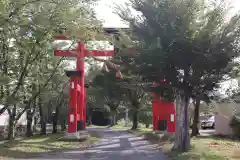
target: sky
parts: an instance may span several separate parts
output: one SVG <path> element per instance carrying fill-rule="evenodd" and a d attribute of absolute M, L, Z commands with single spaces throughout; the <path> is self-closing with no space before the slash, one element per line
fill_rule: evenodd
<path fill-rule="evenodd" d="M 97 4 L 94 9 L 95 9 L 96 13 L 98 18 L 104 21 L 104 27 L 119 27 L 119 28 L 123 27 L 124 28 L 129 26 L 125 24 L 121 21 L 121 20 L 119 16 L 113 13 L 114 9 L 114 4 L 118 4 L 119 5 L 123 4 L 128 1 L 126 0 L 100 0 Z"/>
<path fill-rule="evenodd" d="M 126 3 L 124 2 L 128 2 L 128 0 L 100 0 L 95 7 L 95 10 L 98 18 L 104 20 L 104 27 L 116 27 L 120 28 L 122 27 L 124 28 L 129 26 L 125 24 L 121 21 L 120 17 L 113 13 L 114 9 L 113 10 L 114 4 L 116 4 L 120 5 Z M 240 9 L 240 0 L 225 0 L 230 2 L 232 7 L 233 7 L 231 14 L 236 12 L 236 11 Z"/>

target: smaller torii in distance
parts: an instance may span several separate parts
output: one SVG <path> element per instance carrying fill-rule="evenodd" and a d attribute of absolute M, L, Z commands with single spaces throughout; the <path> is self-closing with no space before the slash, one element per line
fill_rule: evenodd
<path fill-rule="evenodd" d="M 71 48 L 71 46 L 66 50 L 60 50 L 56 48 L 54 48 L 54 56 L 74 57 L 77 59 L 76 64 L 76 68 L 75 70 L 71 70 L 65 71 L 67 76 L 70 78 L 70 96 L 69 100 L 68 121 L 68 131 L 66 137 L 72 139 L 77 139 L 81 138 L 79 132 L 85 130 L 86 126 L 86 89 L 87 85 L 85 85 L 84 68 L 84 58 L 87 57 L 91 56 L 92 57 L 96 60 L 103 62 L 105 62 L 105 66 L 116 71 L 116 76 L 117 78 L 121 78 L 121 73 L 114 65 L 107 61 L 96 58 L 96 57 L 100 57 L 113 56 L 114 54 L 114 48 L 111 50 L 95 50 L 93 49 L 89 50 L 86 45 L 82 42 L 80 41 L 76 41 L 76 44 L 74 49 Z M 55 36 L 54 39 L 60 41 L 71 41 L 71 39 L 65 36 L 61 35 L 57 36 Z M 115 34 L 118 32 L 116 29 L 106 28 L 104 30 L 106 34 Z"/>

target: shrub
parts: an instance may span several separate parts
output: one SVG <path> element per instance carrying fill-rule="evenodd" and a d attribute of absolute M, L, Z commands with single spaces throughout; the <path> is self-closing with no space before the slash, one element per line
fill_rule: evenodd
<path fill-rule="evenodd" d="M 234 115 L 231 120 L 229 124 L 232 129 L 235 136 L 239 138 L 240 138 L 240 113 L 238 113 Z"/>
<path fill-rule="evenodd" d="M 123 119 L 121 119 L 117 121 L 117 125 L 123 127 L 125 127 L 125 120 Z M 138 124 L 138 128 L 145 128 L 145 124 L 139 122 Z M 126 127 L 132 127 L 132 125 L 133 125 L 131 120 L 129 120 Z M 150 127 L 152 127 L 151 124 Z"/>
<path fill-rule="evenodd" d="M 124 127 L 126 122 L 124 119 L 121 119 L 117 121 L 117 125 Z M 132 122 L 129 120 L 127 124 L 127 127 L 131 127 L 132 126 Z"/>

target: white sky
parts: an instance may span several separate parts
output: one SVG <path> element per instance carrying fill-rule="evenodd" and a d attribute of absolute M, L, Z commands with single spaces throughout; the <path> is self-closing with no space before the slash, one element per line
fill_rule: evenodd
<path fill-rule="evenodd" d="M 129 27 L 121 21 L 120 17 L 113 13 L 113 10 L 114 4 L 121 4 L 119 5 L 126 3 L 124 2 L 128 2 L 128 0 L 101 0 L 97 3 L 99 4 L 95 6 L 95 10 L 98 18 L 104 20 L 104 27 L 115 27 L 119 28 L 124 27 L 122 28 Z M 232 13 L 233 13 L 240 9 L 240 0 L 226 0 L 229 1 L 232 5 L 233 6 Z"/>
<path fill-rule="evenodd" d="M 114 4 L 118 4 L 119 5 L 123 4 L 128 1 L 126 0 L 101 0 L 97 3 L 99 4 L 95 6 L 95 10 L 98 18 L 105 21 L 104 23 L 104 27 L 120 27 L 118 28 L 124 27 L 122 28 L 128 27 L 127 25 L 122 22 L 119 16 L 113 13 L 114 9 Z"/>

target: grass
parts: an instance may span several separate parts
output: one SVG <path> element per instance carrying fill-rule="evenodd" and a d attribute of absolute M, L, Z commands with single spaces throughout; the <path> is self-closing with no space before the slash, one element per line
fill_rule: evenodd
<path fill-rule="evenodd" d="M 120 125 L 116 124 L 118 125 L 108 126 L 100 126 L 92 125 L 87 127 L 90 128 L 109 128 L 115 130 L 122 129 L 120 130 L 125 129 L 129 129 L 129 127 L 125 127 L 121 125 Z"/>
<path fill-rule="evenodd" d="M 184 153 L 171 151 L 170 149 L 171 145 L 169 145 L 169 143 L 164 146 L 163 146 L 167 152 L 164 152 L 169 155 L 169 157 L 173 159 L 174 160 L 195 160 L 199 159 L 204 160 L 236 160 L 240 159 L 240 150 L 239 146 L 240 142 L 230 139 L 219 137 L 215 137 L 211 136 L 213 137 L 198 137 L 192 138 L 191 143 L 192 147 L 191 148 L 188 152 Z"/>
<path fill-rule="evenodd" d="M 118 129 L 122 130 L 125 130 L 130 128 L 128 127 L 127 127 L 120 125 L 116 124 L 118 125 L 111 126 L 107 128 L 110 128 L 114 130 L 120 130 Z"/>
<path fill-rule="evenodd" d="M 42 153 L 54 152 L 62 150 L 73 149 L 77 148 L 82 149 L 86 148 L 87 147 L 91 144 L 96 142 L 98 140 L 98 136 L 94 133 L 91 133 L 91 135 L 88 139 L 80 141 L 67 141 L 61 140 L 61 137 L 63 137 L 63 134 L 59 133 L 57 134 L 50 134 L 41 136 L 39 135 L 29 138 L 22 139 L 6 142 L 2 144 L 0 144 L 0 159 L 24 158 L 33 158 Z"/>
<path fill-rule="evenodd" d="M 168 155 L 170 159 L 175 160 L 239 160 L 240 158 L 240 141 L 224 137 L 214 136 L 195 137 L 191 139 L 191 149 L 187 152 L 184 153 L 180 152 L 173 151 L 171 150 L 174 137 L 171 135 L 164 135 L 160 137 L 158 134 L 152 131 L 152 128 L 148 128 L 140 127 L 139 129 L 135 130 L 127 130 L 130 132 L 138 136 L 143 136 L 148 140 L 153 143 L 158 143 L 158 148 L 167 155 Z M 129 129 L 129 127 L 124 127 L 120 124 L 109 128 L 116 129 Z"/>
<path fill-rule="evenodd" d="M 174 137 L 169 135 L 164 135 L 164 136 L 160 138 L 160 136 L 153 132 L 145 129 L 138 129 L 140 130 L 130 131 L 130 132 L 135 134 L 139 136 L 143 136 L 148 140 L 153 143 L 158 143 L 158 148 L 167 155 L 168 155 L 170 159 L 175 160 L 239 160 L 240 158 L 240 141 L 222 137 L 217 136 L 205 137 L 195 137 L 191 139 L 191 149 L 187 152 L 184 153 L 180 152 L 173 151 L 171 150 Z"/>
<path fill-rule="evenodd" d="M 91 126 L 87 126 L 87 128 L 106 128 L 106 126 L 102 126 L 92 125 Z"/>
<path fill-rule="evenodd" d="M 153 133 L 152 128 L 138 128 L 140 129 L 132 130 L 127 130 L 130 132 L 138 136 L 145 136 L 150 133 L 154 134 L 154 131 Z"/>

